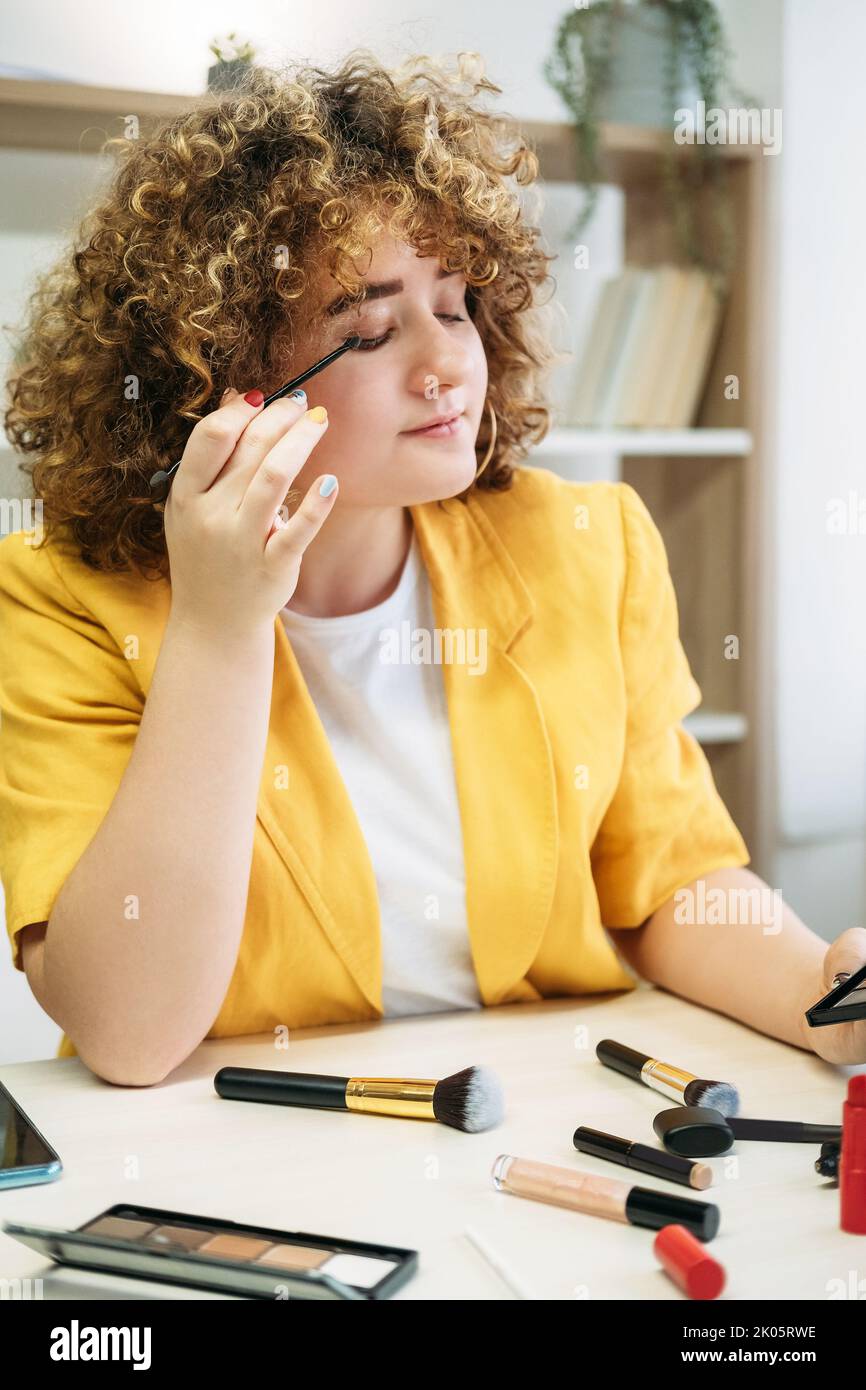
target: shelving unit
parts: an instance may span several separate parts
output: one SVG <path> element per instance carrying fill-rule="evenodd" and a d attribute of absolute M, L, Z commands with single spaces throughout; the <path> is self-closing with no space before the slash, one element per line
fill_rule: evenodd
<path fill-rule="evenodd" d="M 756 658 L 762 635 L 756 581 L 760 537 L 761 365 L 764 341 L 760 310 L 763 161 L 760 146 L 720 145 L 739 242 L 730 298 L 694 429 L 667 431 L 557 429 L 533 452 L 533 459 L 546 465 L 583 454 L 615 453 L 622 457 L 622 475 L 645 500 L 664 538 L 678 599 L 683 644 L 704 698 L 700 708 L 686 721 L 704 745 L 720 791 L 748 843 L 754 868 L 760 873 L 763 840 L 754 746 L 768 732 L 761 727 Z M 0 147 L 96 155 L 109 137 L 123 134 L 130 115 L 138 119 L 142 133 L 152 124 L 208 97 L 0 78 Z M 624 263 L 649 266 L 677 260 L 664 192 L 662 154 L 669 137 L 660 131 L 625 125 L 605 125 L 600 130 L 599 151 L 605 180 L 624 189 L 626 213 Z M 523 122 L 523 132 L 538 155 L 543 181 L 574 181 L 574 133 L 567 123 Z M 726 400 L 723 385 L 732 374 L 740 383 L 739 399 Z M 678 160 L 700 160 L 696 147 L 674 147 Z M 724 642 L 732 636 L 739 640 L 739 658 L 727 659 Z"/>
<path fill-rule="evenodd" d="M 700 743 L 712 747 L 740 742 L 748 736 L 748 724 L 745 716 L 733 713 L 720 713 L 705 709 L 703 705 L 682 721 L 684 725 Z"/>
<path fill-rule="evenodd" d="M 678 601 L 682 642 L 704 700 L 684 722 L 703 745 L 719 790 L 746 840 L 757 873 L 766 841 L 758 785 L 756 741 L 769 735 L 762 726 L 757 654 L 764 637 L 758 603 L 757 570 L 762 529 L 761 448 L 761 370 L 764 336 L 760 295 L 764 193 L 762 148 L 729 144 L 718 148 L 736 227 L 737 249 L 726 309 L 693 429 L 683 430 L 555 429 L 533 453 L 533 459 L 555 469 L 564 459 L 596 454 L 620 455 L 622 479 L 633 486 L 646 503 L 664 538 Z M 666 197 L 662 156 L 669 138 L 664 132 L 626 126 L 604 126 L 599 133 L 604 180 L 622 188 L 625 207 L 624 264 L 649 267 L 678 260 Z M 574 131 L 567 125 L 528 123 L 524 128 L 539 157 L 542 177 L 548 181 L 574 181 Z M 713 226 L 707 184 L 696 191 L 699 223 L 712 246 Z M 678 160 L 700 160 L 696 147 L 674 147 Z M 733 376 L 740 386 L 736 399 L 726 399 L 725 384 Z"/>
<path fill-rule="evenodd" d="M 754 445 L 749 431 L 740 429 L 687 429 L 670 430 L 648 429 L 585 429 L 559 427 L 553 429 L 534 451 L 534 457 L 556 458 L 612 453 L 625 457 L 737 457 L 749 455 Z"/>

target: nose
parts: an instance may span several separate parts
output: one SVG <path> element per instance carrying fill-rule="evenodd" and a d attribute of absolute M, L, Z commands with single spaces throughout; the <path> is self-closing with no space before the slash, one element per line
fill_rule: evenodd
<path fill-rule="evenodd" d="M 412 365 L 412 387 L 423 393 L 427 399 L 435 399 L 445 391 L 465 384 L 472 375 L 472 358 L 466 347 L 456 341 L 452 327 L 433 316 L 418 334 L 418 342 Z"/>

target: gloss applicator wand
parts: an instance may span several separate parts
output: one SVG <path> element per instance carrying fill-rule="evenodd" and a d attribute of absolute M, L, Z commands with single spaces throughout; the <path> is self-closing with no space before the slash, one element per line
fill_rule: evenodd
<path fill-rule="evenodd" d="M 339 347 L 319 360 L 312 366 L 286 383 L 262 401 L 263 410 L 274 401 L 288 394 L 346 352 L 357 347 L 362 341 L 360 335 L 353 334 Z M 152 501 L 159 502 L 166 500 L 175 474 L 180 465 L 179 459 L 166 470 L 160 469 L 150 477 L 149 486 Z"/>

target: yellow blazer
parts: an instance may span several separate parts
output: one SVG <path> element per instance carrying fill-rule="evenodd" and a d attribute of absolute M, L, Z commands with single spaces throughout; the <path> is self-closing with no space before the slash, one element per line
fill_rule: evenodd
<path fill-rule="evenodd" d="M 453 656 L 442 661 L 463 840 L 469 934 L 480 995 L 485 1005 L 632 988 L 632 983 L 602 926 L 637 927 L 682 886 L 719 866 L 748 864 L 749 853 L 716 788 L 702 749 L 679 723 L 702 699 L 679 640 L 676 601 L 661 537 L 639 495 L 625 483 L 570 483 L 547 469 L 523 465 L 509 490 L 410 508 L 432 591 L 437 629 L 486 631 L 486 667 L 481 675 Z M 64 537 L 38 547 L 35 532 L 19 531 L 0 541 L 0 864 L 14 965 L 22 969 L 16 936 L 27 923 L 48 920 L 57 894 L 105 816 L 132 750 L 170 607 L 170 582 L 91 571 Z M 281 620 L 277 616 L 272 705 L 259 793 L 246 918 L 235 969 L 209 1038 L 382 1017 L 380 929 L 376 882 L 362 831 Z M 78 1055 L 66 1035 L 57 1055 Z"/>

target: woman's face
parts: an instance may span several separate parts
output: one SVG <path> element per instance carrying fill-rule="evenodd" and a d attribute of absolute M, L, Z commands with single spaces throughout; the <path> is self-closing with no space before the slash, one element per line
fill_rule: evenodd
<path fill-rule="evenodd" d="M 443 275 L 437 257 L 420 258 L 414 249 L 383 232 L 375 243 L 368 267 L 357 265 L 368 291 L 366 300 L 340 313 L 330 312 L 306 335 L 299 333 L 286 377 L 299 373 L 356 333 L 371 343 L 349 351 L 304 384 L 309 406 L 322 405 L 328 410 L 329 426 L 292 486 L 303 495 L 317 476 L 330 471 L 338 476 L 340 506 L 407 505 L 454 496 L 470 485 L 478 468 L 474 446 L 482 416 L 487 387 L 487 363 L 481 339 L 467 312 L 464 273 Z M 438 416 L 447 416 L 462 411 L 455 434 L 438 437 L 410 433 Z M 344 293 L 338 282 L 327 272 L 317 282 L 310 299 L 327 308 Z"/>

